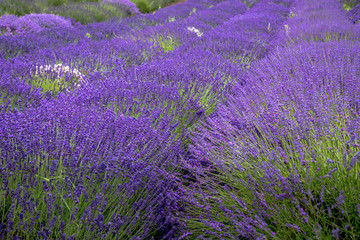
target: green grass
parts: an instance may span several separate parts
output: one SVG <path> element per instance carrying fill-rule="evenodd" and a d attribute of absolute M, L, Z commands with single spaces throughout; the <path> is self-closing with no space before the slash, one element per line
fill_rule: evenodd
<path fill-rule="evenodd" d="M 161 8 L 165 7 L 170 4 L 174 3 L 178 0 L 131 0 L 131 2 L 135 3 L 140 12 L 144 13 L 148 13 L 153 12 Z"/>
<path fill-rule="evenodd" d="M 348 11 L 354 7 L 358 4 L 360 4 L 360 1 L 358 0 L 346 0 L 343 4 L 343 8 L 347 11 Z"/>
<path fill-rule="evenodd" d="M 134 2 L 137 8 L 138 8 L 140 12 L 144 13 L 148 13 L 153 11 L 157 9 L 158 7 L 148 0 L 132 0 L 133 4 Z"/>
<path fill-rule="evenodd" d="M 165 54 L 172 51 L 179 46 L 179 41 L 178 41 L 170 36 L 162 37 L 164 36 L 157 35 L 157 36 L 149 40 L 154 43 L 154 46 L 160 46 Z"/>

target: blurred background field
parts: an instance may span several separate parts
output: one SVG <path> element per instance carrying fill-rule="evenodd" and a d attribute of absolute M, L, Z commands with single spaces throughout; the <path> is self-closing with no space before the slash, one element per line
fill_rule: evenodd
<path fill-rule="evenodd" d="M 35 1 L 19 0 L 6 0 L 0 3 L 0 15 L 8 14 L 9 15 L 23 16 L 28 14 L 37 13 L 48 13 L 71 18 L 83 24 L 88 23 L 105 21 L 106 20 L 117 17 L 120 18 L 129 16 L 130 14 L 126 12 L 126 11 L 122 5 L 115 4 L 109 3 L 103 3 L 97 0 L 90 0 L 86 1 L 74 0 L 69 1 L 67 0 L 39 0 Z"/>
<path fill-rule="evenodd" d="M 52 0 L 36 0 L 32 1 L 24 0 L 2 0 L 0 3 L 0 16 L 6 14 L 20 16 L 33 13 L 48 13 L 70 18 L 83 24 L 87 23 L 100 22 L 115 18 L 119 18 L 128 17 L 134 14 L 134 12 L 129 10 L 127 4 L 130 0 Z M 131 0 L 131 2 L 135 4 L 140 13 L 148 13 L 153 12 L 164 7 L 184 1 L 174 0 Z M 349 11 L 359 4 L 360 0 L 340 0 L 343 4 L 345 10 Z M 250 6 L 257 1 L 242 1 Z"/>
<path fill-rule="evenodd" d="M 112 0 L 108 1 L 96 0 L 37 0 L 33 1 L 23 0 L 4 0 L 0 2 L 0 16 L 6 14 L 20 16 L 33 13 L 50 13 L 65 17 L 70 17 L 79 22 L 83 23 L 99 22 L 114 18 L 126 17 L 132 14 L 124 8 L 127 1 L 121 0 Z M 132 0 L 141 13 L 149 13 L 173 3 L 177 0 Z"/>

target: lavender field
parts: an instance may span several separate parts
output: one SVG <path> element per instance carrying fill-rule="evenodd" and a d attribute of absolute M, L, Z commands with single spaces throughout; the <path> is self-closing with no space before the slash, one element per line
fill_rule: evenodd
<path fill-rule="evenodd" d="M 141 1 L 116 0 L 98 1 L 70 1 L 60 6 L 43 1 L 21 9 L 0 1 L 0 134 L 0 239 L 28 240 L 37 239 L 117 239 L 121 240 L 170 239 L 290 239 L 360 239 L 360 0 L 189 0 L 145 14 L 140 11 Z M 174 1 L 161 0 L 161 4 L 168 4 Z"/>

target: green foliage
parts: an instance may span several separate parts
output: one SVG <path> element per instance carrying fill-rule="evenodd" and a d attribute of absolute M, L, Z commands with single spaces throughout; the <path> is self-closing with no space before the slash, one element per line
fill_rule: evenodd
<path fill-rule="evenodd" d="M 69 1 L 65 0 L 48 0 L 49 7 L 50 6 L 59 6 L 64 5 Z"/>
<path fill-rule="evenodd" d="M 259 3 L 259 0 L 242 0 L 240 1 L 248 6 L 248 8 L 252 8 L 258 1 Z"/>
<path fill-rule="evenodd" d="M 116 17 L 117 18 L 126 17 L 130 15 L 119 5 L 108 3 L 98 3 L 94 2 L 92 3 L 88 3 L 76 4 L 75 3 L 57 7 L 53 7 L 46 10 L 47 13 L 55 14 L 60 16 L 73 18 L 74 20 L 83 24 L 96 22 L 100 22 L 108 20 Z"/>
<path fill-rule="evenodd" d="M 95 2 L 102 2 L 102 0 L 72 0 L 73 2 L 78 3 Z"/>
<path fill-rule="evenodd" d="M 80 22 L 84 24 L 85 23 L 98 22 L 107 20 L 111 18 L 129 16 L 119 5 L 109 3 L 105 4 L 102 3 L 102 0 L 38 0 L 34 1 L 22 0 L 6 0 L 4 1 L 0 1 L 0 16 L 4 14 L 10 14 L 18 16 L 22 16 L 33 13 L 48 13 L 57 14 L 64 17 L 71 17 Z"/>
<path fill-rule="evenodd" d="M 177 48 L 179 44 L 179 43 L 170 36 L 165 37 L 158 35 L 160 36 L 154 37 L 156 38 L 149 40 L 154 42 L 154 45 L 158 45 L 163 49 L 164 53 L 170 52 L 174 50 L 176 46 Z"/>
<path fill-rule="evenodd" d="M 136 6 L 139 10 L 140 12 L 144 13 L 148 13 L 154 10 L 154 7 L 152 3 L 147 0 L 134 0 L 131 2 L 134 2 Z M 155 8 L 156 10 L 156 7 Z"/>
<path fill-rule="evenodd" d="M 343 4 L 343 8 L 347 11 L 348 11 L 354 7 L 358 4 L 360 4 L 360 0 L 346 0 Z"/>
<path fill-rule="evenodd" d="M 6 14 L 10 14 L 18 16 L 22 16 L 28 14 L 30 14 L 36 12 L 40 12 L 42 8 L 44 5 L 44 1 L 41 0 L 36 2 L 24 0 L 7 0 L 5 1 L 0 1 L 0 15 Z"/>
<path fill-rule="evenodd" d="M 56 79 L 49 77 L 44 76 L 41 76 L 34 78 L 32 82 L 30 84 L 37 88 L 41 89 L 43 93 L 47 92 L 51 93 L 52 97 L 56 98 L 56 97 L 59 93 L 65 89 L 70 90 L 70 91 L 75 89 L 75 85 L 78 84 L 78 78 L 74 77 L 72 77 L 67 81 L 65 80 L 65 76 L 62 77 L 58 79 Z"/>
<path fill-rule="evenodd" d="M 32 1 L 24 0 L 5 0 L 0 2 L 0 16 L 6 13 L 18 16 L 21 16 L 33 13 L 54 13 L 66 17 L 72 17 L 79 20 L 82 23 L 87 23 L 105 21 L 114 17 L 124 17 L 123 10 L 121 10 L 119 6 L 112 6 L 109 4 L 101 4 L 102 0 L 36 0 Z M 133 1 L 141 13 L 147 13 L 152 12 L 173 2 L 176 0 L 157 0 L 153 1 L 147 0 L 131 0 Z M 84 13 L 84 9 L 88 8 L 91 13 Z M 95 6 L 90 7 L 92 2 Z M 91 14 L 88 16 L 85 14 Z"/>
<path fill-rule="evenodd" d="M 173 3 L 177 1 L 178 0 L 131 0 L 131 2 L 133 2 L 139 10 L 140 12 L 145 13 L 149 13 L 159 9 Z"/>

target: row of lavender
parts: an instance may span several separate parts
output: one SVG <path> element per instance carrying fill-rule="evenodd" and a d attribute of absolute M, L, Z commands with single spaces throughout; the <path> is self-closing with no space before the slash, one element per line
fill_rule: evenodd
<path fill-rule="evenodd" d="M 360 239 L 360 189 L 359 140 L 360 128 L 359 121 L 360 87 L 360 26 L 349 20 L 340 2 L 324 0 L 295 0 L 288 20 L 283 27 L 270 54 L 254 64 L 238 83 L 226 95 L 227 101 L 218 105 L 218 111 L 199 124 L 195 129 L 190 150 L 196 159 L 202 159 L 201 165 L 186 166 L 199 183 L 189 191 L 189 196 L 192 216 L 187 223 L 188 228 L 205 238 L 220 239 Z"/>
<path fill-rule="evenodd" d="M 133 31 L 132 34 L 128 34 L 108 40 L 104 40 L 94 41 L 92 37 L 87 38 L 76 44 L 70 44 L 58 49 L 37 49 L 30 53 L 21 55 L 15 58 L 3 61 L 3 88 L 6 88 L 8 95 L 17 95 L 21 94 L 22 100 L 24 105 L 30 104 L 32 105 L 37 104 L 37 99 L 41 99 L 44 96 L 36 90 L 32 91 L 29 83 L 40 85 L 46 85 L 46 79 L 39 78 L 37 73 L 39 68 L 43 68 L 48 70 L 56 70 L 49 66 L 64 66 L 64 69 L 56 69 L 59 71 L 70 73 L 65 68 L 70 65 L 72 69 L 77 69 L 85 74 L 96 73 L 96 78 L 98 74 L 105 75 L 103 79 L 112 78 L 120 78 L 129 82 L 135 82 L 135 80 L 143 80 L 144 75 L 148 81 L 160 80 L 160 78 L 154 79 L 160 70 L 151 68 L 153 66 L 161 67 L 165 64 L 151 64 L 151 59 L 158 59 L 155 61 L 164 61 L 164 59 L 171 60 L 166 54 L 166 58 L 162 57 L 164 51 L 158 44 L 154 43 L 159 37 L 160 33 L 166 37 L 182 40 L 184 44 L 191 39 L 198 39 L 197 35 L 190 31 L 186 27 L 189 22 L 179 22 L 174 23 L 168 23 L 167 26 L 163 26 L 162 31 L 156 31 L 156 27 L 150 27 L 140 32 Z M 234 0 L 232 8 L 238 6 L 237 11 L 244 12 L 247 8 Z M 196 19 L 190 22 L 197 25 L 201 24 L 203 33 L 208 28 L 207 25 Z M 221 4 L 215 8 L 219 9 L 219 14 L 226 10 L 231 2 L 230 0 L 227 5 Z M 61 91 L 60 87 L 53 84 L 45 90 L 52 90 L 54 95 L 57 91 Z M 182 49 L 173 55 L 181 58 Z M 81 76 L 81 81 L 91 82 L 91 79 L 86 79 Z M 229 17 L 234 16 L 235 12 L 228 12 Z M 193 57 L 200 58 L 199 54 L 194 54 Z M 7 100 L 8 96 L 4 96 L 2 101 Z M 52 73 L 54 77 L 58 77 L 58 74 Z M 206 57 L 204 61 L 211 63 Z M 224 64 L 223 68 L 228 68 L 227 64 Z M 184 78 L 190 82 L 191 78 Z M 212 8 L 210 13 L 215 14 Z M 166 29 L 172 29 L 164 33 Z M 209 55 L 204 52 L 201 55 Z M 212 68 L 218 68 L 215 64 Z M 9 41 L 16 39 L 16 36 Z M 95 85 L 94 92 L 97 92 Z M 35 41 L 32 42 L 37 47 Z M 47 95 L 50 91 L 45 91 Z M 155 75 L 151 78 L 150 74 Z M 185 74 L 185 70 L 181 71 Z M 147 73 L 141 71 L 147 71 Z"/>
<path fill-rule="evenodd" d="M 111 39 L 97 38 L 90 34 L 76 43 L 66 44 L 62 38 L 66 31 L 46 31 L 21 37 L 9 36 L 6 43 L 10 52 L 12 46 L 33 46 L 17 57 L 1 58 L 1 108 L 0 123 L 1 184 L 0 233 L 1 238 L 24 239 L 38 238 L 51 239 L 87 239 L 92 238 L 119 239 L 172 238 L 178 234 L 184 213 L 184 201 L 186 194 L 178 170 L 180 160 L 186 157 L 190 131 L 199 119 L 212 112 L 222 93 L 225 83 L 238 77 L 242 72 L 227 54 L 221 54 L 221 43 L 219 50 L 212 41 L 224 39 L 223 33 L 217 36 L 214 26 L 231 29 L 240 28 L 233 34 L 242 35 L 248 30 L 239 20 L 225 26 L 223 22 L 250 12 L 244 4 L 235 1 L 209 1 L 206 5 L 216 4 L 212 7 L 197 11 L 182 20 L 165 22 L 160 32 L 156 27 L 141 27 L 141 32 L 134 31 L 130 34 L 120 34 Z M 261 5 L 268 14 L 280 12 L 278 18 L 284 18 L 285 7 L 279 11 L 276 4 L 270 5 L 271 1 L 264 1 L 255 11 L 261 11 Z M 178 43 L 175 50 L 165 54 L 163 45 L 155 43 L 172 44 L 161 39 L 160 33 L 165 38 L 169 37 Z M 269 30 L 266 13 L 263 17 L 262 28 L 270 33 L 281 25 L 280 21 Z M 257 31 L 249 35 L 249 42 L 261 45 L 261 37 Z M 242 51 L 241 55 L 251 57 L 249 53 Z M 44 39 L 51 35 L 57 38 Z M 246 45 L 238 48 L 245 51 Z M 200 36 L 193 29 L 202 32 Z"/>
<path fill-rule="evenodd" d="M 90 37 L 94 40 L 99 40 L 110 39 L 117 36 L 133 34 L 137 34 L 139 29 L 149 28 L 149 26 L 161 25 L 173 21 L 177 21 L 186 18 L 193 14 L 193 19 L 197 19 L 201 22 L 209 23 L 213 27 L 220 23 L 224 19 L 218 16 L 214 17 L 211 11 L 200 12 L 222 1 L 220 0 L 214 0 L 210 1 L 187 1 L 181 4 L 157 11 L 155 14 L 151 14 L 143 15 L 139 14 L 131 18 L 126 18 L 118 20 L 92 24 L 80 27 L 78 23 L 68 21 L 49 14 L 32 14 L 18 19 L 14 16 L 3 16 L 0 20 L 0 28 L 4 30 L 9 29 L 16 32 L 37 31 L 50 28 L 51 30 L 43 32 L 40 34 L 33 33 L 25 36 L 21 35 L 11 38 L 4 36 L 0 36 L 0 57 L 5 58 L 15 56 L 22 53 L 30 53 L 35 54 L 36 51 L 43 48 L 59 48 L 65 45 L 72 44 L 76 44 L 79 42 L 85 41 Z M 19 29 L 15 26 L 18 21 Z M 159 32 L 161 28 L 154 28 Z M 220 11 L 215 8 L 215 12 Z M 269 28 L 272 28 L 270 23 Z M 168 27 L 163 28 L 168 30 Z M 77 27 L 73 28 L 72 25 Z"/>
<path fill-rule="evenodd" d="M 27 53 L 44 48 L 58 48 L 65 45 L 77 43 L 86 40 L 90 35 L 93 40 L 99 40 L 110 39 L 116 36 L 121 36 L 126 33 L 131 32 L 133 28 L 136 31 L 151 26 L 162 24 L 171 21 L 185 18 L 192 14 L 207 9 L 222 0 L 213 0 L 211 1 L 190 1 L 177 5 L 179 7 L 171 7 L 157 11 L 155 14 L 145 14 L 147 15 L 138 14 L 130 18 L 115 19 L 105 22 L 90 24 L 83 26 L 79 26 L 82 25 L 73 21 L 71 25 L 69 20 L 64 20 L 57 16 L 53 16 L 49 14 L 32 14 L 18 18 L 14 16 L 5 15 L 0 18 L 0 29 L 6 31 L 8 28 L 10 32 L 19 33 L 27 32 L 29 34 L 24 35 L 20 35 L 10 38 L 6 36 L 0 36 L 0 48 L 4 57 L 13 56 L 22 53 Z M 36 34 L 41 30 L 41 34 Z"/>

